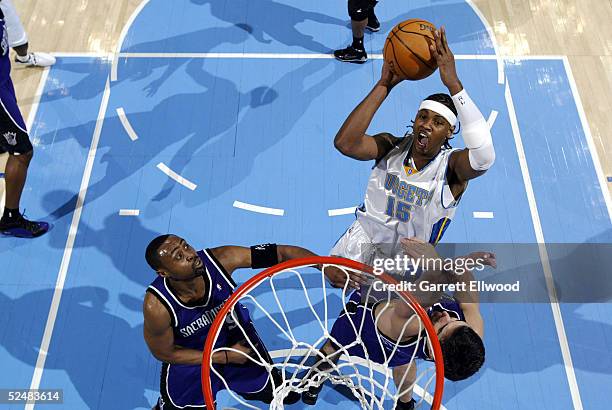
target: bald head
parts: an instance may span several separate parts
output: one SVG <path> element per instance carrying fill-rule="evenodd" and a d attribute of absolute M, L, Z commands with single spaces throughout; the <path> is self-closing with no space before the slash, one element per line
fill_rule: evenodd
<path fill-rule="evenodd" d="M 159 271 L 163 266 L 159 253 L 160 249 L 164 243 L 168 240 L 171 235 L 167 234 L 165 235 L 161 235 L 152 240 L 147 247 L 145 253 L 145 258 L 150 267 L 154 270 Z"/>

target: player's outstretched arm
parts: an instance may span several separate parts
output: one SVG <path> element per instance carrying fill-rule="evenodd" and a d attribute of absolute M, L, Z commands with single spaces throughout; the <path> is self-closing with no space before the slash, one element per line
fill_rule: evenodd
<path fill-rule="evenodd" d="M 173 364 L 200 365 L 202 361 L 202 350 L 190 349 L 175 345 L 172 325 L 169 312 L 155 296 L 147 292 L 145 296 L 143 308 L 144 318 L 144 325 L 143 329 L 145 341 L 154 357 L 163 362 Z M 238 343 L 230 347 L 239 351 L 218 351 L 213 354 L 212 362 L 216 364 L 224 364 L 228 363 L 243 364 L 249 359 L 246 357 L 252 353 L 252 349 L 242 344 Z"/>
<path fill-rule="evenodd" d="M 458 281 L 457 275 L 453 272 L 443 269 L 443 264 L 441 259 L 431 244 L 416 238 L 402 238 L 401 243 L 402 247 L 407 256 L 416 261 L 422 259 L 422 266 L 426 267 L 416 283 L 416 290 L 411 293 L 417 300 L 421 306 L 425 309 L 429 308 L 438 301 L 444 292 L 443 287 L 436 285 L 452 284 Z M 396 313 L 405 318 L 412 316 L 415 312 L 411 307 L 404 303 L 399 303 L 396 308 Z M 433 286 L 427 286 L 427 289 L 435 289 L 433 290 L 424 290 L 419 284 L 423 282 Z"/>
<path fill-rule="evenodd" d="M 345 121 L 338 132 L 334 140 L 334 145 L 342 154 L 355 159 L 364 161 L 382 158 L 397 142 L 399 139 L 388 133 L 382 133 L 372 136 L 365 134 L 376 112 L 386 98 L 392 88 L 401 81 L 401 78 L 395 74 L 387 62 L 384 62 L 380 79 L 368 95 L 351 113 Z"/>
<path fill-rule="evenodd" d="M 464 314 L 466 321 L 471 327 L 481 338 L 484 337 L 484 322 L 479 309 L 479 294 L 477 290 L 472 290 L 469 283 L 475 280 L 473 274 L 470 270 L 466 270 L 460 277 L 460 281 L 467 284 L 459 290 L 452 294 L 459 304 Z M 475 252 L 462 258 L 469 259 L 473 261 L 478 261 L 485 266 L 489 266 L 495 269 L 497 265 L 495 253 L 489 252 Z"/>
<path fill-rule="evenodd" d="M 448 45 L 445 28 L 441 27 L 439 31 L 434 32 L 434 43 L 430 44 L 430 49 L 437 62 L 441 80 L 448 89 L 458 113 L 466 149 L 453 153 L 449 162 L 449 175 L 451 182 L 460 183 L 473 179 L 485 173 L 492 165 L 495 159 L 495 152 L 493 147 L 492 138 L 488 124 L 480 111 L 464 88 L 457 74 L 454 56 Z"/>
<path fill-rule="evenodd" d="M 236 270 L 242 268 L 266 268 L 291 259 L 316 256 L 314 253 L 304 248 L 288 245 L 266 244 L 262 244 L 249 247 L 233 246 L 224 246 L 211 249 L 215 257 L 228 273 L 231 274 Z"/>

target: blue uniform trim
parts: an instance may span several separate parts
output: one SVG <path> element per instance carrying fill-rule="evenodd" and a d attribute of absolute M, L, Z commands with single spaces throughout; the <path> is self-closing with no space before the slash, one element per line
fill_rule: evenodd
<path fill-rule="evenodd" d="M 441 219 L 433 226 L 432 231 L 429 241 L 432 245 L 436 245 L 440 240 L 443 236 L 446 230 L 450 224 L 451 220 L 450 218 L 445 217 Z"/>

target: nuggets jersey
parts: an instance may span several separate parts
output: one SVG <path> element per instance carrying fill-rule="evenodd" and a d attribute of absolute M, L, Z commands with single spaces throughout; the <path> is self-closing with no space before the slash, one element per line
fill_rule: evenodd
<path fill-rule="evenodd" d="M 407 135 L 388 154 L 376 163 L 369 178 L 364 201 L 356 213 L 357 219 L 369 237 L 372 243 L 397 244 L 400 239 L 406 237 L 416 237 L 434 244 L 440 240 L 454 215 L 458 201 L 453 197 L 446 179 L 446 172 L 450 156 L 456 149 L 443 148 L 422 170 L 405 169 L 404 164 L 409 153 L 413 138 Z"/>

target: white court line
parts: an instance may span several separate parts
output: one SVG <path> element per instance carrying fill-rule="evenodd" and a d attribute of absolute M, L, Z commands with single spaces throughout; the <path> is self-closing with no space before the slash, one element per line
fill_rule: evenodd
<path fill-rule="evenodd" d="M 197 185 L 185 178 L 169 168 L 168 166 L 163 163 L 158 163 L 157 168 L 159 169 L 169 177 L 177 182 L 182 185 L 193 191 L 197 188 Z"/>
<path fill-rule="evenodd" d="M 496 110 L 492 110 L 490 114 L 488 120 L 487 118 L 487 123 L 489 127 L 489 129 L 492 129 L 496 119 L 498 115 L 498 113 Z"/>
<path fill-rule="evenodd" d="M 492 212 L 474 211 L 473 213 L 473 217 L 479 219 L 493 219 L 494 217 L 494 213 Z"/>
<path fill-rule="evenodd" d="M 138 209 L 120 209 L 119 211 L 119 215 L 122 216 L 139 216 L 140 212 Z"/>
<path fill-rule="evenodd" d="M 473 2 L 472 0 L 466 0 L 469 6 L 470 6 L 481 21 L 483 25 L 486 29 L 489 35 L 496 56 L 498 56 L 497 60 L 498 80 L 498 84 L 504 84 L 505 77 L 504 70 L 504 61 L 500 55 L 499 50 L 495 36 L 493 30 L 480 10 Z"/>
<path fill-rule="evenodd" d="M 269 352 L 271 358 L 284 358 L 288 355 L 297 356 L 304 356 L 310 353 L 308 348 L 297 348 L 295 349 L 282 349 L 274 350 Z M 387 376 L 390 370 L 377 363 L 368 363 L 366 360 L 356 356 L 352 356 L 350 360 L 352 362 L 367 367 L 372 366 L 372 369 L 384 376 Z M 433 396 L 418 385 L 415 385 L 414 391 L 418 396 L 423 397 L 426 402 L 432 404 L 433 400 Z M 348 362 L 347 357 L 344 353 L 338 360 Z M 447 410 L 446 406 L 441 405 L 439 410 Z"/>
<path fill-rule="evenodd" d="M 355 213 L 356 209 L 356 207 L 350 207 L 346 208 L 332 209 L 328 210 L 328 216 L 332 217 L 335 216 L 346 215 Z"/>
<path fill-rule="evenodd" d="M 506 81 L 505 97 L 514 138 L 526 192 L 533 224 L 537 241 L 547 289 L 558 338 L 563 359 L 565 371 L 571 394 L 574 410 L 583 410 L 579 389 L 576 378 L 570 349 L 564 327 L 564 324 L 557 295 L 542 228 L 534 192 L 530 176 L 527 162 L 514 105 L 512 98 L 508 81 Z"/>
<path fill-rule="evenodd" d="M 39 388 L 56 319 L 69 265 L 87 191 L 89 184 L 99 141 L 110 94 L 110 84 L 107 79 L 103 94 L 100 109 L 97 117 L 96 124 L 86 162 L 78 197 L 58 274 L 51 304 L 33 375 L 30 386 L 31 391 Z M 26 410 L 33 410 L 35 403 L 28 403 L 25 407 Z"/>
<path fill-rule="evenodd" d="M 120 107 L 116 109 L 116 111 L 122 125 L 132 141 L 137 141 L 138 137 L 136 133 L 130 123 L 123 108 L 121 107 Z"/>
<path fill-rule="evenodd" d="M 140 52 L 125 52 L 116 54 L 116 57 L 123 58 L 164 58 L 219 59 L 334 59 L 333 54 L 308 53 L 245 53 L 241 52 L 235 53 L 222 53 L 218 52 L 212 53 L 168 53 Z M 463 54 L 454 56 L 456 60 L 507 60 L 511 61 L 532 60 L 562 60 L 565 56 L 557 55 L 536 55 L 514 56 L 499 56 L 492 54 Z M 383 54 L 369 54 L 369 59 L 383 59 Z"/>
<path fill-rule="evenodd" d="M 124 26 L 120 34 L 115 51 L 112 55 L 111 72 L 111 77 L 110 75 L 111 82 L 117 81 L 118 61 L 119 55 L 124 41 L 131 26 L 137 17 L 145 6 L 150 0 L 143 0 L 136 8 Z"/>
<path fill-rule="evenodd" d="M 568 58 L 565 56 L 563 60 L 564 67 L 570 83 L 570 87 L 575 101 L 581 123 L 592 158 L 597 176 L 607 209 L 610 220 L 612 221 L 612 200 L 608 188 L 599 157 L 586 116 L 583 106 Z"/>
<path fill-rule="evenodd" d="M 112 59 L 112 53 L 104 52 L 66 52 L 58 51 L 56 52 L 51 52 L 50 54 L 56 57 L 64 58 L 68 57 L 94 57 Z"/>
<path fill-rule="evenodd" d="M 234 201 L 233 207 L 253 212 L 266 214 L 278 216 L 284 216 L 284 210 L 282 209 L 266 207 L 254 205 L 238 201 Z"/>

